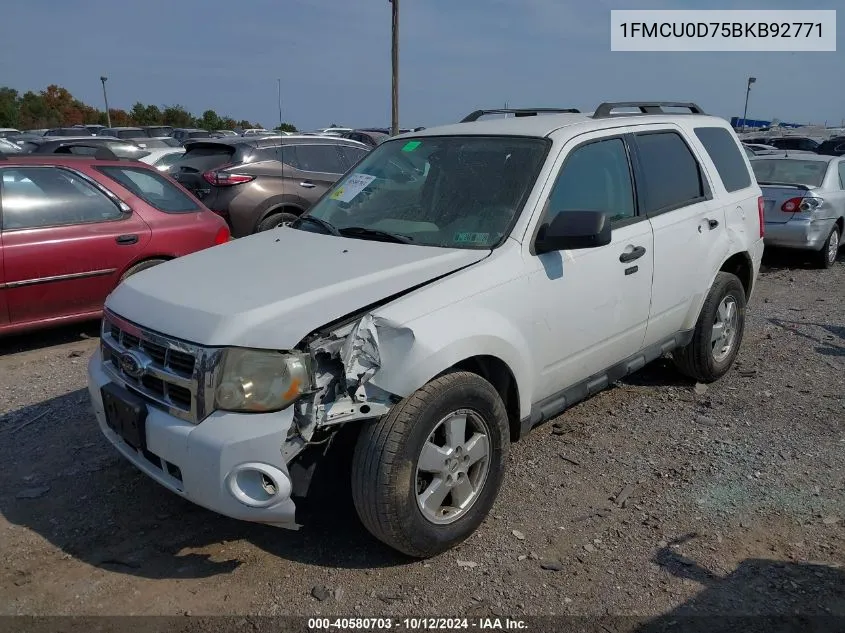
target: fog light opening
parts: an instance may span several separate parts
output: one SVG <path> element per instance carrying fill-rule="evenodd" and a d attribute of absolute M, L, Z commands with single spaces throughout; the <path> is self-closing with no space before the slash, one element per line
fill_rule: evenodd
<path fill-rule="evenodd" d="M 288 498 L 291 492 L 291 483 L 286 474 L 274 467 L 267 464 L 251 463 L 241 465 L 231 472 L 227 479 L 229 491 L 237 500 L 245 505 L 258 508 L 267 507 Z"/>

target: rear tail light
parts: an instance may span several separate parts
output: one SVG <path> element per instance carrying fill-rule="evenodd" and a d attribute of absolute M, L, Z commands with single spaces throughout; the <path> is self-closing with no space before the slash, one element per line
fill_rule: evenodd
<path fill-rule="evenodd" d="M 794 197 L 787 200 L 781 205 L 781 210 L 785 212 L 792 213 L 798 212 L 802 202 L 802 198 L 798 197 Z"/>
<path fill-rule="evenodd" d="M 228 227 L 221 227 L 217 233 L 214 240 L 214 245 L 221 245 L 230 242 L 230 232 Z"/>
<path fill-rule="evenodd" d="M 763 239 L 765 230 L 764 227 L 764 212 L 765 206 L 764 197 L 760 196 L 758 199 L 758 207 L 759 229 L 759 237 Z"/>
<path fill-rule="evenodd" d="M 788 213 L 805 212 L 813 211 L 819 208 L 823 204 L 824 199 L 812 196 L 808 196 L 806 197 L 797 197 L 791 198 L 783 203 L 781 210 Z"/>
<path fill-rule="evenodd" d="M 201 175 L 210 184 L 216 186 L 231 186 L 246 183 L 255 179 L 255 176 L 240 174 L 226 172 L 218 170 L 207 171 Z"/>

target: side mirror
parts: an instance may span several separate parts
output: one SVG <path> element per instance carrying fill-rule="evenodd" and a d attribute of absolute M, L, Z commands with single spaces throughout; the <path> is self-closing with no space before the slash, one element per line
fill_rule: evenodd
<path fill-rule="evenodd" d="M 592 248 L 606 245 L 611 242 L 611 226 L 610 221 L 606 213 L 601 211 L 565 211 L 556 214 L 551 223 L 545 223 L 540 227 L 535 244 L 535 250 L 537 254 L 563 250 Z"/>

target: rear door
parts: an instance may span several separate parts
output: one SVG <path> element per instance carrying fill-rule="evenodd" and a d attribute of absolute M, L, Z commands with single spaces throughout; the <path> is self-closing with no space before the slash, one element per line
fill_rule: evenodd
<path fill-rule="evenodd" d="M 3 236 L 1 228 L 0 231 L 0 329 L 3 325 L 8 324 L 9 320 L 7 302 L 6 296 L 7 292 L 5 280 L 4 265 L 3 242 Z M 2 218 L 2 206 L 0 206 L 0 218 Z M 2 227 L 2 222 L 0 222 L 0 227 Z"/>
<path fill-rule="evenodd" d="M 291 156 L 288 163 L 296 168 L 296 172 L 289 176 L 292 192 L 308 201 L 309 206 L 318 200 L 338 179 L 347 170 L 345 160 L 341 155 L 336 145 L 330 144 L 298 144 L 285 147 L 284 152 L 287 157 L 289 147 Z"/>
<path fill-rule="evenodd" d="M 169 172 L 171 176 L 200 199 L 204 198 L 210 192 L 211 186 L 201 175 L 207 171 L 221 167 L 232 162 L 236 150 L 235 146 L 221 143 L 207 142 L 192 142 L 187 145 L 185 153 L 175 166 L 171 168 Z"/>
<path fill-rule="evenodd" d="M 150 236 L 150 229 L 140 216 L 128 211 L 90 180 L 75 171 L 58 167 L 26 166 L 1 167 L 2 185 L 1 189 L 3 257 L 5 276 L 5 299 L 11 324 L 41 321 L 99 311 L 106 296 L 118 284 L 120 273 L 141 256 Z"/>
<path fill-rule="evenodd" d="M 713 199 L 712 188 L 699 158 L 680 130 L 673 126 L 661 125 L 640 126 L 634 136 L 637 190 L 642 192 L 644 208 L 654 233 L 654 270 L 651 308 L 644 346 L 651 345 L 683 329 L 710 286 L 713 271 L 718 270 L 728 251 L 729 241 L 725 225 L 725 212 L 721 204 Z"/>

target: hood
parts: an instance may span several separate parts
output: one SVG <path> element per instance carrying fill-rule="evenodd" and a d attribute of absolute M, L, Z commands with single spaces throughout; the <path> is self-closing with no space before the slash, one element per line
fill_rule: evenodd
<path fill-rule="evenodd" d="M 308 334 L 319 327 L 386 298 L 484 259 L 491 251 L 442 248 L 370 241 L 320 234 L 285 227 L 243 238 L 161 264 L 132 276 L 118 286 L 106 301 L 106 308 L 146 328 L 191 342 L 211 346 L 236 346 L 290 350 Z"/>

